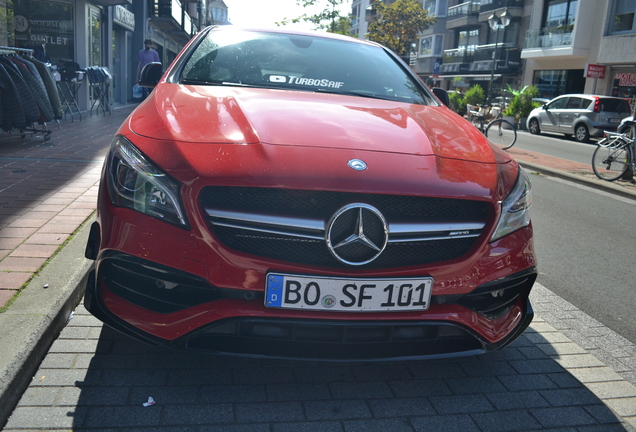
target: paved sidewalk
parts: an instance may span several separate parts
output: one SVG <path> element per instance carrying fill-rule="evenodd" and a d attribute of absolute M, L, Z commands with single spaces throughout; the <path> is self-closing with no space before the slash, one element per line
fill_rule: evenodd
<path fill-rule="evenodd" d="M 253 384 L 258 404 L 230 403 L 218 408 L 233 414 L 209 425 L 248 426 L 245 430 L 434 430 L 495 431 L 498 417 L 519 421 L 517 430 L 543 429 L 576 430 L 636 430 L 636 347 L 543 287 L 538 285 L 532 293 L 537 316 L 530 329 L 512 349 L 474 359 L 396 365 L 399 379 L 391 367 L 381 366 L 383 381 L 360 373 L 360 366 L 337 367 L 283 366 L 291 369 L 272 369 L 272 363 L 258 360 L 226 364 L 229 380 L 221 383 L 236 391 Z M 91 318 L 80 304 L 75 318 L 66 325 L 70 312 L 78 305 L 86 273 L 92 263 L 82 258 L 88 219 L 94 211 L 100 170 L 114 132 L 135 106 L 116 109 L 111 116 L 83 116 L 82 121 L 66 121 L 48 126 L 53 130 L 50 141 L 16 135 L 0 135 L 0 306 L 7 308 L 0 318 L 0 427 L 9 415 L 24 387 L 31 384 L 4 430 L 89 428 L 127 430 L 107 414 L 115 405 L 124 413 L 136 413 L 134 392 L 123 377 L 111 391 L 123 397 L 107 400 L 81 384 L 87 375 L 98 374 L 102 384 L 109 375 L 104 364 L 111 359 L 127 359 L 120 368 L 124 374 L 144 370 L 151 359 L 167 355 L 189 365 L 187 356 L 135 345 L 131 359 L 119 350 L 98 351 L 98 346 L 133 345 Z M 626 196 L 636 197 L 636 187 L 626 182 L 617 184 L 596 180 L 589 165 L 579 164 L 513 148 L 509 153 L 530 170 L 553 175 Z M 198 386 L 174 389 L 184 398 L 165 404 L 158 419 L 147 425 L 179 425 L 166 420 L 172 415 L 186 421 L 192 417 L 176 412 L 193 413 L 211 400 L 202 396 L 205 390 Z M 300 378 L 305 374 L 339 371 L 359 383 L 350 390 L 327 379 L 319 382 L 321 396 L 289 401 L 273 396 L 286 389 L 291 394 L 316 390 Z M 184 374 L 195 382 L 209 357 L 194 356 L 201 364 L 191 371 L 165 362 L 160 374 Z M 247 363 L 256 381 L 248 382 L 239 376 Z M 298 409 L 293 421 L 284 422 L 289 410 Z M 54 376 L 76 377 L 64 383 L 50 379 Z M 431 425 L 450 425 L 452 420 L 459 420 L 454 427 L 434 429 Z M 168 378 L 153 387 L 171 389 Z M 430 371 L 440 371 L 439 381 L 431 382 Z M 414 385 L 432 386 L 433 391 L 415 390 Z M 258 375 L 280 377 L 264 383 Z M 394 410 L 382 416 L 384 402 Z M 82 415 L 81 419 L 66 414 L 71 410 Z M 40 424 L 51 416 L 59 420 Z M 145 410 L 139 418 L 152 416 Z M 48 359 L 40 365 L 50 347 Z M 11 299 L 22 289 L 16 301 Z"/>
<path fill-rule="evenodd" d="M 47 125 L 52 132 L 49 142 L 37 137 L 21 138 L 19 133 L 0 135 L 0 308 L 6 305 L 17 292 L 95 210 L 97 187 L 102 164 L 115 131 L 135 106 L 131 105 L 114 111 L 111 116 L 83 116 L 82 121 L 60 121 L 59 128 L 55 122 Z"/>

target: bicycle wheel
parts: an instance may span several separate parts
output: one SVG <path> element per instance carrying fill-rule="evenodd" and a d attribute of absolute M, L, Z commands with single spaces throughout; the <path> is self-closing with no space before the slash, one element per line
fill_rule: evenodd
<path fill-rule="evenodd" d="M 627 170 L 631 161 L 628 148 L 624 147 L 622 148 L 598 146 L 593 153 L 592 162 L 592 167 L 595 174 L 601 179 L 609 181 L 614 181 L 621 177 Z"/>
<path fill-rule="evenodd" d="M 512 124 L 506 120 L 502 119 L 496 119 L 488 124 L 484 133 L 486 137 L 490 140 L 490 142 L 505 150 L 511 148 L 515 143 L 517 138 L 517 134 L 516 130 Z"/>

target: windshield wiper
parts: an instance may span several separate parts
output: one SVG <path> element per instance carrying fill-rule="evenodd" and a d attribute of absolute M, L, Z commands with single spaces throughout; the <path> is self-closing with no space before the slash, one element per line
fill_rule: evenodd
<path fill-rule="evenodd" d="M 363 97 L 383 100 L 394 101 L 399 101 L 395 97 L 391 97 L 387 96 L 379 95 L 375 93 L 363 91 L 336 91 L 328 89 L 320 88 L 312 90 L 316 92 L 333 94 Z"/>

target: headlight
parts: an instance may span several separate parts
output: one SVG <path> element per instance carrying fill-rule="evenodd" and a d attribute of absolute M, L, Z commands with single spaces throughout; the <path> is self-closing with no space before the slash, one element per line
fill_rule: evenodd
<path fill-rule="evenodd" d="M 162 220 L 185 229 L 189 228 L 185 213 L 180 203 L 179 184 L 148 161 L 136 147 L 122 136 L 116 136 L 112 143 L 107 162 L 107 184 L 111 201 L 114 205 L 129 208 Z"/>
<path fill-rule="evenodd" d="M 491 242 L 499 239 L 530 224 L 530 209 L 532 200 L 531 193 L 531 182 L 523 169 L 519 168 L 519 174 L 515 185 L 509 194 L 501 204 L 501 214 L 495 230 L 491 238 Z"/>

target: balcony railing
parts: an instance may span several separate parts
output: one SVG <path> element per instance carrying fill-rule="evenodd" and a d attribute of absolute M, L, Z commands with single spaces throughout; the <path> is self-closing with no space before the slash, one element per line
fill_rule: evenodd
<path fill-rule="evenodd" d="M 540 30 L 528 30 L 526 34 L 525 43 L 525 48 L 533 48 L 563 46 L 568 46 L 572 44 L 572 26 L 568 26 L 564 29 L 558 28 L 544 28 Z"/>
<path fill-rule="evenodd" d="M 471 63 L 474 59 L 474 51 L 468 51 L 463 47 L 459 48 L 444 50 L 443 55 L 443 64 L 456 63 Z"/>
<path fill-rule="evenodd" d="M 481 5 L 480 10 L 482 13 L 497 9 L 508 7 L 506 8 L 521 8 L 524 4 L 524 0 L 480 0 Z"/>
<path fill-rule="evenodd" d="M 447 13 L 447 19 L 451 20 L 466 17 L 470 15 L 478 15 L 480 11 L 480 1 L 471 1 L 473 0 L 454 6 L 448 8 Z"/>
<path fill-rule="evenodd" d="M 465 47 L 445 50 L 443 56 L 443 62 L 441 70 L 441 74 L 471 73 L 489 73 L 492 69 L 493 52 L 495 48 L 494 44 L 476 46 L 474 51 L 467 51 Z M 515 45 L 506 43 L 497 45 L 495 64 L 495 70 L 499 73 L 505 72 L 512 73 L 517 72 L 521 65 L 521 49 Z"/>

